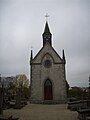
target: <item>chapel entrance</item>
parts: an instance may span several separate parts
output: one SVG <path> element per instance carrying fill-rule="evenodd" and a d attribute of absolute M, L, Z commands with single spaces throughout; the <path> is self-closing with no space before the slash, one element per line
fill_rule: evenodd
<path fill-rule="evenodd" d="M 52 100 L 53 99 L 52 88 L 52 83 L 48 78 L 45 82 L 44 87 L 44 100 Z"/>

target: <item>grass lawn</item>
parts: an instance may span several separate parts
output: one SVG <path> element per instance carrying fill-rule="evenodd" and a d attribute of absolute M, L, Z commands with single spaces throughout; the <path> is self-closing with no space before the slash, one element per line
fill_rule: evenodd
<path fill-rule="evenodd" d="M 67 107 L 67 105 L 63 104 L 50 105 L 36 104 L 28 104 L 28 105 L 21 109 L 20 110 L 16 109 L 9 109 L 4 111 L 4 114 L 13 115 L 15 117 L 19 117 L 19 120 L 77 120 L 77 112 L 68 110 Z"/>

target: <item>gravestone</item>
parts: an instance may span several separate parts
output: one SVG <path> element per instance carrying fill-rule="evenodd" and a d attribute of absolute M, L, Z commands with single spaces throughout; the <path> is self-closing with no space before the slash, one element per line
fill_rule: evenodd
<path fill-rule="evenodd" d="M 77 111 L 78 113 L 78 119 L 81 120 L 87 120 L 87 117 L 89 120 L 90 116 L 90 109 L 81 109 Z"/>

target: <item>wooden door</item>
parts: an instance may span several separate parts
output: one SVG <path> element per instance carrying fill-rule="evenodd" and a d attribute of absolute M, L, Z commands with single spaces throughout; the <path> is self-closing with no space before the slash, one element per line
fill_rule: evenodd
<path fill-rule="evenodd" d="M 44 100 L 52 100 L 53 99 L 52 88 L 52 84 L 50 80 L 48 78 L 45 82 L 44 87 Z"/>

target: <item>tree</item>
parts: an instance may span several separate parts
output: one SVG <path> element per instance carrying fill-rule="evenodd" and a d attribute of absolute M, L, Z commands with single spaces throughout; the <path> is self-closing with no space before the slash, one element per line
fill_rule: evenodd
<path fill-rule="evenodd" d="M 18 88 L 21 92 L 23 97 L 28 98 L 29 96 L 29 79 L 26 78 L 28 77 L 24 74 L 20 74 L 22 75 L 17 75 L 16 78 L 16 84 L 17 90 Z"/>
<path fill-rule="evenodd" d="M 69 89 L 69 98 L 73 98 L 82 99 L 83 97 L 83 92 L 82 88 L 78 87 L 73 87 Z"/>
<path fill-rule="evenodd" d="M 7 92 L 9 100 L 10 99 L 14 99 L 14 98 L 16 94 L 16 84 L 12 82 L 9 82 L 9 84 L 8 88 L 6 92 Z"/>

